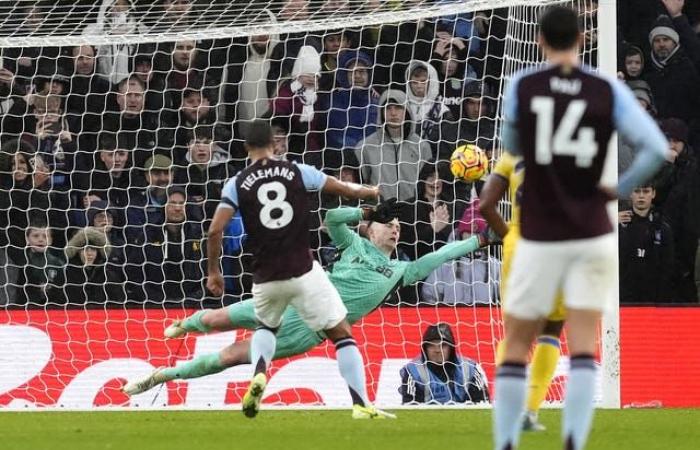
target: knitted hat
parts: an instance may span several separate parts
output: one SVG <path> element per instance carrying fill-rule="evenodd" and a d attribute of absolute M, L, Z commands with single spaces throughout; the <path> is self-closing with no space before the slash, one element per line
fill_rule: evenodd
<path fill-rule="evenodd" d="M 295 78 L 303 74 L 307 74 L 320 75 L 321 69 L 321 65 L 320 56 L 317 50 L 311 46 L 303 46 L 299 51 L 292 70 L 292 77 Z"/>
<path fill-rule="evenodd" d="M 687 142 L 689 132 L 688 127 L 684 121 L 680 119 L 676 118 L 670 118 L 660 121 L 660 128 L 669 139 L 673 139 L 677 141 Z"/>
<path fill-rule="evenodd" d="M 667 17 L 661 16 L 657 21 L 652 29 L 649 34 L 649 42 L 652 43 L 657 36 L 666 36 L 672 40 L 678 45 L 679 43 L 679 35 L 677 31 L 673 28 L 673 24 L 671 20 Z"/>

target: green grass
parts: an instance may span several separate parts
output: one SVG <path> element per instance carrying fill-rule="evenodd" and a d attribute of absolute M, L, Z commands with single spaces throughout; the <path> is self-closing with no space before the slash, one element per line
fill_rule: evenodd
<path fill-rule="evenodd" d="M 49 413 L 0 413 L 0 447 L 4 450 L 101 450 L 106 449 L 143 450 L 285 449 L 371 450 L 412 449 L 491 449 L 490 410 L 431 410 L 427 411 L 401 410 L 397 421 L 352 421 L 347 411 L 264 411 L 254 420 L 247 419 L 238 411 L 216 412 L 112 412 L 78 413 L 65 412 Z M 592 436 L 586 449 L 642 450 L 697 449 L 700 441 L 700 410 L 633 410 L 607 411 L 597 412 Z M 520 450 L 536 450 L 560 449 L 558 431 L 560 412 L 552 410 L 542 412 L 542 421 L 550 428 L 546 433 L 524 435 Z"/>

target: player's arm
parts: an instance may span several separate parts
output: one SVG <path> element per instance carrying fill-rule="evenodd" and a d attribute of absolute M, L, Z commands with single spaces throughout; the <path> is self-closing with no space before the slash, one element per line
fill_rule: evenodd
<path fill-rule="evenodd" d="M 207 270 L 208 274 L 206 287 L 213 295 L 218 297 L 224 294 L 224 280 L 219 267 L 224 230 L 236 212 L 238 198 L 235 186 L 235 177 L 226 183 L 222 192 L 222 198 L 216 210 L 208 231 L 207 242 Z"/>
<path fill-rule="evenodd" d="M 616 80 L 610 80 L 613 91 L 613 118 L 615 127 L 621 136 L 637 150 L 637 154 L 631 166 L 620 177 L 617 190 L 620 197 L 627 198 L 635 187 L 651 178 L 661 167 L 666 159 L 669 147 L 668 142 L 653 119 L 641 107 L 627 86 Z"/>
<path fill-rule="evenodd" d="M 479 235 L 475 235 L 465 240 L 455 241 L 447 244 L 436 251 L 427 254 L 421 257 L 407 266 L 403 278 L 403 285 L 407 286 L 422 280 L 429 276 L 432 272 L 444 263 L 464 256 L 486 245 L 487 245 L 486 238 Z"/>
<path fill-rule="evenodd" d="M 321 191 L 325 193 L 336 195 L 349 199 L 360 199 L 369 200 L 376 199 L 379 195 L 379 189 L 375 186 L 364 186 L 359 184 L 341 181 L 334 177 L 325 174 L 312 166 L 303 164 L 296 164 L 301 172 L 305 186 L 308 191 Z"/>
<path fill-rule="evenodd" d="M 503 104 L 504 114 L 504 118 L 501 129 L 501 140 L 502 146 L 506 149 L 513 155 L 521 155 L 517 115 L 518 109 L 518 98 L 517 94 L 519 81 L 524 72 L 513 78 L 508 85 L 504 94 Z"/>
<path fill-rule="evenodd" d="M 479 208 L 480 212 L 488 224 L 502 240 L 509 231 L 508 225 L 497 209 L 498 203 L 506 192 L 509 186 L 508 179 L 497 173 L 491 173 L 482 189 L 479 199 L 480 199 Z"/>

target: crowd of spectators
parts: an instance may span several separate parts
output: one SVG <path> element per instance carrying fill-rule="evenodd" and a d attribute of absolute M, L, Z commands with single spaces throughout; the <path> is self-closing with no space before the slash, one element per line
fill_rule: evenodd
<path fill-rule="evenodd" d="M 455 182 L 445 165 L 456 145 L 475 142 L 490 152 L 495 140 L 495 124 L 507 11 L 498 10 L 379 26 L 229 39 L 129 44 L 115 39 L 112 45 L 3 49 L 0 70 L 0 255 L 0 304 L 35 305 L 164 305 L 215 306 L 222 300 L 211 298 L 204 286 L 207 230 L 225 182 L 247 164 L 243 144 L 250 120 L 268 118 L 274 126 L 276 152 L 287 159 L 312 164 L 344 179 L 379 185 L 384 198 L 397 197 L 406 204 L 399 257 L 412 259 L 481 230 L 472 186 Z M 459 275 L 435 274 L 432 284 L 401 292 L 399 302 L 497 303 L 497 260 L 489 266 L 488 256 L 479 255 L 459 262 Z M 226 230 L 223 262 L 228 304 L 250 291 L 250 257 L 246 254 L 245 231 L 238 216 Z M 82 33 L 116 35 L 145 32 L 149 25 L 132 0 L 104 0 L 96 18 L 87 22 Z M 333 247 L 321 227 L 324 210 L 348 203 L 338 198 L 318 198 L 312 212 L 316 229 L 311 230 L 319 259 L 327 263 L 333 260 Z M 270 20 L 304 19 L 313 5 L 307 0 L 286 0 L 275 10 L 263 10 Z M 160 13 L 173 23 L 188 23 L 194 1 L 160 0 Z M 24 27 L 39 27 L 43 22 L 41 7 L 24 7 Z M 455 280 L 478 286 L 479 295 L 452 296 Z"/>
<path fill-rule="evenodd" d="M 700 147 L 700 11 L 700 2 L 696 0 L 652 0 L 646 1 L 626 0 L 618 2 L 618 33 L 619 77 L 627 83 L 640 103 L 658 121 L 670 144 L 668 159 L 660 173 L 647 185 L 639 186 L 629 198 L 620 202 L 619 224 L 620 240 L 620 297 L 622 303 L 697 303 L 700 286 L 700 254 L 698 244 L 700 236 L 700 172 L 699 157 L 695 149 Z M 619 147 L 619 166 L 621 171 L 628 167 L 633 157 L 633 150 L 622 141 Z"/>
<path fill-rule="evenodd" d="M 324 31 L 260 35 L 244 38 L 129 44 L 116 39 L 113 44 L 1 49 L 0 73 L 0 304 L 33 305 L 160 305 L 219 306 L 222 300 L 211 298 L 204 286 L 207 230 L 225 182 L 247 164 L 243 143 L 250 120 L 265 118 L 272 122 L 278 156 L 314 165 L 343 179 L 379 185 L 384 198 L 396 197 L 405 204 L 398 258 L 415 259 L 453 240 L 465 238 L 484 229 L 475 198 L 479 186 L 455 181 L 445 165 L 456 146 L 472 142 L 493 155 L 508 11 L 503 8 L 436 19 Z M 621 297 L 623 302 L 696 302 L 700 276 L 698 242 L 700 227 L 700 167 L 694 149 L 700 145 L 700 1 L 694 0 L 618 1 L 619 76 L 629 84 L 641 104 L 659 120 L 673 150 L 663 171 L 649 186 L 640 186 L 629 201 L 620 202 Z M 486 251 L 440 267 L 420 286 L 403 290 L 389 302 L 441 304 L 497 304 L 500 261 Z M 226 230 L 223 264 L 227 285 L 223 303 L 235 302 L 251 289 L 250 264 L 241 217 L 235 217 Z M 86 22 L 84 34 L 122 35 L 142 32 L 152 25 L 131 0 L 103 0 L 98 16 Z M 312 237 L 319 260 L 331 264 L 335 253 L 322 225 L 324 210 L 349 203 L 343 199 L 319 197 L 314 204 Z M 348 2 L 287 0 L 274 9 L 261 11 L 272 21 L 303 20 L 312 7 L 337 8 Z M 192 24 L 192 0 L 159 0 L 155 16 L 174 24 Z M 26 6 L 22 27 L 37 27 L 44 23 L 40 6 Z M 630 164 L 634 150 L 620 143 L 620 169 Z M 595 9 L 595 0 L 578 2 L 588 15 Z M 586 33 L 586 46 L 595 43 L 596 33 Z"/>

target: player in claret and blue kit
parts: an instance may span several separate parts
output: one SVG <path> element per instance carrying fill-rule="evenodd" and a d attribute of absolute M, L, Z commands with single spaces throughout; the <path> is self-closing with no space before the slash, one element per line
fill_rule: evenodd
<path fill-rule="evenodd" d="M 348 384 L 353 404 L 353 418 L 374 418 L 391 416 L 371 406 L 368 400 L 363 359 L 352 336 L 351 327 L 346 319 L 347 311 L 338 293 L 319 264 L 312 259 L 309 240 L 309 212 L 308 191 L 320 191 L 354 199 L 374 199 L 378 197 L 378 189 L 339 181 L 310 166 L 275 159 L 272 129 L 266 121 L 255 121 L 251 125 L 245 144 L 251 164 L 226 183 L 208 234 L 208 289 L 215 295 L 223 295 L 224 280 L 219 268 L 223 230 L 239 209 L 247 235 L 247 247 L 253 255 L 253 305 L 258 326 L 252 337 L 250 347 L 250 359 L 254 367 L 254 376 L 242 402 L 242 409 L 246 416 L 253 417 L 257 414 L 267 381 L 266 371 L 275 353 L 276 335 L 288 306 L 292 305 L 306 325 L 315 332 L 323 332 L 334 343 L 340 372 Z"/>
<path fill-rule="evenodd" d="M 558 293 L 562 293 L 566 312 L 568 345 L 571 363 L 563 414 L 562 432 L 565 450 L 581 450 L 584 446 L 591 426 L 594 406 L 596 337 L 602 312 L 614 287 L 616 264 L 616 242 L 605 204 L 618 194 L 626 198 L 633 188 L 653 175 L 665 160 L 668 144 L 654 122 L 641 108 L 628 88 L 615 79 L 603 77 L 580 65 L 578 49 L 583 40 L 576 13 L 569 8 L 551 7 L 541 17 L 539 43 L 547 62 L 543 68 L 518 73 L 509 84 L 504 100 L 504 123 L 501 136 L 505 151 L 523 158 L 524 172 L 520 202 L 520 229 L 522 238 L 516 243 L 509 276 L 506 281 L 504 357 L 497 369 L 493 426 L 495 450 L 511 450 L 517 447 L 524 410 L 526 390 L 526 364 L 531 345 L 546 317 L 553 311 Z M 611 188 L 601 186 L 601 178 L 610 140 L 615 130 L 639 150 L 637 158 L 620 180 L 616 192 Z"/>

